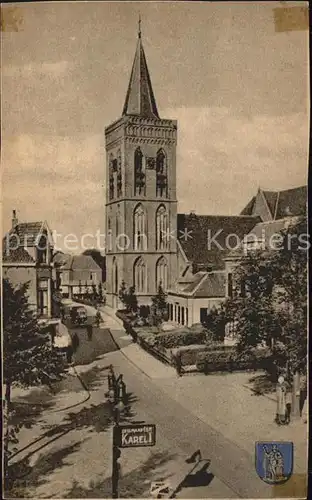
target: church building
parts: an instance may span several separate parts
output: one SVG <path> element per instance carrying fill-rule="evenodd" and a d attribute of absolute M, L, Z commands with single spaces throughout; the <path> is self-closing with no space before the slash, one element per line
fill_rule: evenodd
<path fill-rule="evenodd" d="M 177 221 L 176 170 L 177 121 L 160 117 L 158 112 L 139 29 L 137 45 L 129 83 L 121 118 L 110 125 L 105 129 L 107 171 L 106 176 L 106 264 L 108 272 L 106 286 L 107 304 L 114 308 L 118 307 L 118 291 L 123 280 L 127 286 L 134 284 L 139 303 L 147 304 L 156 292 L 160 281 L 165 290 L 172 285 L 172 277 L 176 277 L 177 255 L 177 244 L 175 238 L 169 238 L 170 232 L 175 232 Z"/>

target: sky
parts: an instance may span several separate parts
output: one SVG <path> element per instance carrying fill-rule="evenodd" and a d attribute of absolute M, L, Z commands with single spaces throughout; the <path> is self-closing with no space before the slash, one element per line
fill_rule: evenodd
<path fill-rule="evenodd" d="M 178 120 L 177 173 L 178 212 L 194 211 L 199 214 L 239 214 L 258 188 L 278 190 L 299 186 L 307 183 L 309 126 L 308 35 L 307 31 L 276 32 L 273 9 L 307 2 L 149 2 L 54 2 L 14 4 L 20 22 L 18 32 L 5 31 L 2 35 L 2 193 L 3 231 L 10 227 L 12 209 L 16 209 L 20 221 L 47 220 L 50 227 L 62 235 L 105 232 L 105 151 L 104 128 L 121 116 L 136 46 L 138 18 L 140 12 L 143 43 L 160 117 Z"/>

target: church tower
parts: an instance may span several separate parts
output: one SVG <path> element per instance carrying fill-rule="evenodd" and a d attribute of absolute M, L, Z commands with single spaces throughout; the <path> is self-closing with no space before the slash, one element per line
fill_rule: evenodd
<path fill-rule="evenodd" d="M 177 261 L 176 226 L 177 222 L 176 171 L 177 121 L 160 118 L 158 112 L 142 42 L 139 20 L 139 30 L 136 50 L 126 97 L 121 118 L 105 128 L 106 152 L 106 233 L 107 305 L 115 308 L 119 307 L 118 294 L 123 279 L 128 287 L 134 284 L 139 304 L 149 304 L 152 296 L 156 294 L 160 282 L 166 292 L 176 279 Z"/>

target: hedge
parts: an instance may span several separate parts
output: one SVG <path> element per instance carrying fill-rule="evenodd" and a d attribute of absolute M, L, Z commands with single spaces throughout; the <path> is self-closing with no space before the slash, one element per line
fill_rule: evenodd
<path fill-rule="evenodd" d="M 269 351 L 262 349 L 255 349 L 247 353 L 238 354 L 234 349 L 230 350 L 223 350 L 219 349 L 214 351 L 198 353 L 196 363 L 197 369 L 202 372 L 207 373 L 217 371 L 224 371 L 245 370 L 249 369 L 252 370 L 263 369 L 267 364 L 269 357 Z"/>
<path fill-rule="evenodd" d="M 200 344 L 201 345 L 192 345 L 175 348 L 171 350 L 171 355 L 173 364 L 176 364 L 176 358 L 180 356 L 181 366 L 195 365 L 197 360 L 198 354 L 200 353 L 204 353 L 211 350 L 213 346 Z"/>
<path fill-rule="evenodd" d="M 196 344 L 205 344 L 206 340 L 206 332 L 195 332 L 189 331 L 183 330 L 185 331 L 175 331 L 165 332 L 157 334 L 156 339 L 156 344 L 161 346 L 167 349 L 170 349 L 182 346 L 186 346 Z"/>

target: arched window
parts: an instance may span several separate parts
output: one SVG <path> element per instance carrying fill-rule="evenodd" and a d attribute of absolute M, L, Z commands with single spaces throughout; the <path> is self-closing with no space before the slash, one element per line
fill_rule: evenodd
<path fill-rule="evenodd" d="M 167 160 L 165 152 L 161 149 L 157 152 L 156 159 L 156 196 L 165 197 L 167 197 L 168 182 L 167 181 Z"/>
<path fill-rule="evenodd" d="M 158 288 L 160 284 L 165 292 L 168 288 L 168 269 L 167 260 L 163 256 L 157 261 L 156 266 L 156 287 Z"/>
<path fill-rule="evenodd" d="M 166 209 L 164 205 L 160 205 L 156 212 L 156 250 L 165 250 L 168 246 L 169 236 L 168 215 Z"/>
<path fill-rule="evenodd" d="M 122 176 L 121 157 L 121 152 L 122 151 L 118 150 L 117 155 L 117 197 L 121 197 L 122 195 Z"/>
<path fill-rule="evenodd" d="M 133 218 L 134 222 L 133 235 L 133 244 L 135 250 L 147 250 L 147 237 L 146 224 L 145 211 L 141 203 L 135 209 Z"/>
<path fill-rule="evenodd" d="M 145 174 L 143 164 L 143 155 L 141 150 L 139 146 L 135 151 L 134 155 L 135 181 L 135 190 L 134 194 L 137 195 L 145 195 Z"/>
<path fill-rule="evenodd" d="M 120 207 L 118 204 L 117 208 L 116 217 L 116 238 L 118 238 L 118 236 L 122 231 L 121 224 L 121 220 Z"/>
<path fill-rule="evenodd" d="M 118 294 L 118 268 L 116 259 L 115 256 L 113 260 L 112 273 L 112 284 L 113 294 Z"/>
<path fill-rule="evenodd" d="M 112 153 L 111 155 L 110 153 L 109 160 L 109 198 L 111 201 L 114 197 L 114 169 L 113 162 L 114 162 Z"/>
<path fill-rule="evenodd" d="M 145 293 L 146 291 L 146 277 L 147 279 L 146 270 L 146 266 L 144 261 L 142 257 L 140 257 L 135 261 L 134 265 L 133 276 L 133 282 L 137 293 Z"/>

